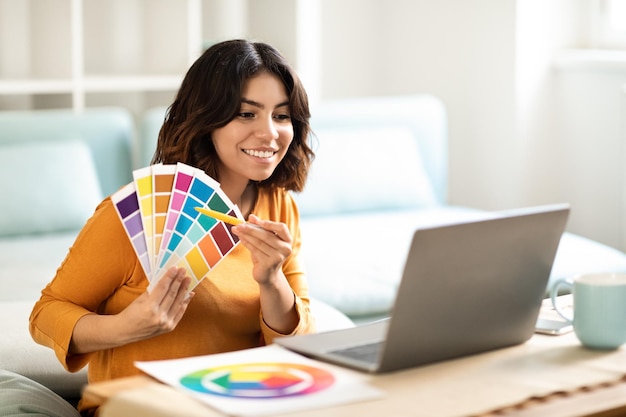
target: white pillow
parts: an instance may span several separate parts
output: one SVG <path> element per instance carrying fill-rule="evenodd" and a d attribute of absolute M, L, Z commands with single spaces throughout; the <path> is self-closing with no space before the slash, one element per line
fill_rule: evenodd
<path fill-rule="evenodd" d="M 102 199 L 102 195 L 91 153 L 87 145 L 77 140 L 67 141 L 33 142 L 4 144 L 0 149 L 1 160 L 0 169 L 0 236 L 6 236 L 54 232 L 80 229 Z"/>
<path fill-rule="evenodd" d="M 366 213 L 348 216 L 313 217 L 305 219 L 301 222 L 302 239 L 302 258 L 305 264 L 310 291 L 310 295 L 331 305 L 353 318 L 360 316 L 376 316 L 388 314 L 393 304 L 415 229 L 427 226 L 440 225 L 487 218 L 494 215 L 488 212 L 454 206 L 433 206 L 428 208 L 390 212 Z"/>
<path fill-rule="evenodd" d="M 437 200 L 430 179 L 423 166 L 419 148 L 411 131 L 401 127 L 370 127 L 366 128 L 344 128 L 322 129 L 315 132 L 319 143 L 307 183 L 303 192 L 295 196 L 302 217 L 342 213 L 417 208 L 436 204 Z"/>

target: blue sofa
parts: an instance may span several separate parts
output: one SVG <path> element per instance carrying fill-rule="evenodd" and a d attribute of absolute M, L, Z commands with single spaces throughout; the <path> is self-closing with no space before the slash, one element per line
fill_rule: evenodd
<path fill-rule="evenodd" d="M 492 214 L 474 208 L 451 205 L 447 203 L 448 164 L 447 115 L 442 100 L 429 95 L 400 96 L 342 99 L 322 102 L 312 107 L 313 147 L 317 154 L 305 190 L 294 196 L 298 202 L 302 221 L 303 249 L 312 296 L 329 304 L 346 314 L 356 323 L 382 318 L 390 313 L 413 231 L 421 226 L 484 218 Z M 597 271 L 626 271 L 626 255 L 618 250 L 577 235 L 565 233 L 560 243 L 548 286 L 557 278 Z M 140 155 L 145 165 L 149 163 L 165 112 L 165 108 L 155 108 L 145 114 L 141 123 Z"/>
<path fill-rule="evenodd" d="M 296 196 L 301 210 L 304 253 L 313 300 L 312 307 L 322 330 L 348 326 L 354 321 L 372 320 L 389 314 L 412 232 L 418 226 L 486 216 L 484 211 L 447 204 L 447 124 L 445 108 L 435 96 L 417 96 L 367 98 L 326 102 L 314 105 L 312 123 L 316 136 L 314 147 L 317 154 L 305 192 Z M 76 398 L 86 380 L 85 371 L 69 375 L 60 365 L 50 349 L 35 344 L 28 333 L 28 315 L 41 289 L 53 276 L 77 233 L 102 197 L 132 180 L 131 169 L 149 165 L 165 109 L 151 109 L 136 123 L 127 111 L 119 108 L 87 109 L 81 115 L 65 110 L 21 112 L 0 112 L 0 155 L 4 156 L 0 170 L 0 189 L 5 193 L 0 202 L 0 314 L 10 318 L 0 323 L 0 368 L 26 375 L 67 398 Z M 598 270 L 626 271 L 626 255 L 614 249 L 579 236 L 564 234 L 551 278 Z"/>

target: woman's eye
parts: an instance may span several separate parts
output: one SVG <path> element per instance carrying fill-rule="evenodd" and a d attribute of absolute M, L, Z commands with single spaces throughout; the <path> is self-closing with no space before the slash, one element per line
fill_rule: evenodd
<path fill-rule="evenodd" d="M 254 116 L 254 114 L 250 112 L 240 112 L 239 115 L 239 117 L 244 118 L 253 118 Z"/>
<path fill-rule="evenodd" d="M 275 116 L 276 119 L 280 121 L 285 121 L 290 120 L 290 115 L 286 114 L 279 114 Z"/>

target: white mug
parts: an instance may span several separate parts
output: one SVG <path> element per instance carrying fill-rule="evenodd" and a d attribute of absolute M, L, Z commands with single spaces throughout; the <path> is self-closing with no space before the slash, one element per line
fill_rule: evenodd
<path fill-rule="evenodd" d="M 626 274 L 611 273 L 582 274 L 572 279 L 559 279 L 553 286 L 551 292 L 552 303 L 556 311 L 566 320 L 573 324 L 575 334 L 584 346 L 593 349 L 617 349 L 626 342 Z M 560 290 L 566 288 L 573 293 L 573 317 L 569 317 L 561 308 L 556 300 Z"/>

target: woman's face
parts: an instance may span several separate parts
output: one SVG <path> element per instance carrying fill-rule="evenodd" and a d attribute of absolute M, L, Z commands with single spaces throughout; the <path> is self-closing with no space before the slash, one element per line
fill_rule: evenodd
<path fill-rule="evenodd" d="M 272 74 L 263 72 L 250 79 L 245 83 L 242 93 L 240 110 L 236 117 L 223 127 L 215 130 L 212 135 L 213 143 L 220 161 L 219 166 L 219 179 L 220 183 L 239 181 L 246 183 L 250 180 L 259 181 L 267 179 L 273 172 L 285 155 L 294 135 L 292 123 L 290 116 L 288 96 L 285 87 L 279 78 Z"/>

